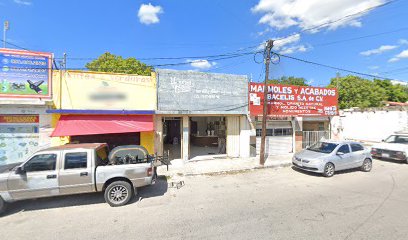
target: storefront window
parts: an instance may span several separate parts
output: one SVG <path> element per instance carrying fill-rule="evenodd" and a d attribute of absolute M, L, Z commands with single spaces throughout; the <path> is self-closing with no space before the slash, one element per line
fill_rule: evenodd
<path fill-rule="evenodd" d="M 274 129 L 267 129 L 266 132 L 266 136 L 287 136 L 292 135 L 292 128 L 276 128 Z M 262 129 L 256 129 L 256 136 L 261 136 L 262 132 Z"/>

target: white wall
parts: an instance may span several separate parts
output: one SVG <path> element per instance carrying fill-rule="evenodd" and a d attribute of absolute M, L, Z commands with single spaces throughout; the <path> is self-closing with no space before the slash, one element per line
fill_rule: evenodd
<path fill-rule="evenodd" d="M 356 112 L 358 111 L 350 112 L 340 112 L 340 117 L 333 117 L 331 122 L 332 138 L 337 139 L 350 139 L 367 141 L 380 142 L 380 141 L 396 131 L 400 131 L 408 128 L 408 114 L 407 110 L 388 110 L 374 111 L 370 111 Z"/>
<path fill-rule="evenodd" d="M 245 158 L 250 157 L 250 144 L 251 128 L 249 120 L 247 116 L 240 116 L 240 157 L 241 157 Z"/>
<path fill-rule="evenodd" d="M 238 116 L 229 116 L 226 118 L 227 124 L 227 144 L 226 148 L 227 154 L 230 157 L 239 157 L 240 153 L 240 117 Z"/>

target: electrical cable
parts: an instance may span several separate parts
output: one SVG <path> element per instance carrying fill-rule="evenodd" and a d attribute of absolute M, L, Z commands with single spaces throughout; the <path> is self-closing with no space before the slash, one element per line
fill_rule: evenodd
<path fill-rule="evenodd" d="M 339 40 L 337 41 L 322 43 L 314 44 L 313 47 L 326 46 L 335 44 L 340 43 L 346 42 L 363 39 L 366 38 L 374 37 L 388 34 L 393 33 L 404 31 L 407 31 L 408 29 L 408 27 L 403 27 L 405 28 L 402 28 L 395 30 L 384 32 L 373 34 L 356 37 L 352 38 Z"/>
<path fill-rule="evenodd" d="M 307 60 L 294 57 L 286 55 L 280 54 L 275 52 L 273 52 L 281 57 L 282 57 L 310 64 L 323 67 L 337 70 L 363 76 L 370 77 L 378 79 L 388 80 L 392 80 L 399 81 L 394 79 L 383 77 L 365 73 L 355 71 L 346 69 L 345 68 L 341 68 L 328 65 L 315 62 Z"/>
<path fill-rule="evenodd" d="M 29 49 L 25 48 L 15 44 L 2 39 L 1 40 L 2 42 L 7 44 L 10 45 L 11 45 L 20 49 L 30 51 Z"/>
<path fill-rule="evenodd" d="M 228 55 L 218 55 L 223 57 L 214 58 L 208 59 L 202 59 L 202 61 L 209 61 L 207 60 L 216 61 L 235 58 L 255 54 L 258 52 L 247 52 L 243 53 L 240 53 Z M 189 61 L 174 63 L 173 63 L 153 64 L 146 67 L 158 67 L 171 66 L 175 66 L 188 65 L 193 63 L 197 63 L 197 59 L 196 61 Z M 48 70 L 51 68 L 39 67 L 8 67 L 11 69 L 23 69 L 42 70 Z M 89 70 L 86 68 L 71 68 L 67 70 Z M 123 68 L 123 70 L 126 70 L 130 68 L 128 68 Z M 116 69 L 122 70 L 121 68 L 113 68 Z M 108 68 L 102 68 L 105 69 L 110 69 Z"/>

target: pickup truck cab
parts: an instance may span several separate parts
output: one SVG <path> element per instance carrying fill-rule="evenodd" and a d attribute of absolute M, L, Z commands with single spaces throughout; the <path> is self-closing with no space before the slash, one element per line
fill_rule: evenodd
<path fill-rule="evenodd" d="M 408 131 L 404 131 L 402 132 L 397 132 L 391 135 L 382 142 L 383 143 L 376 144 L 372 147 L 371 152 L 372 156 L 376 158 L 380 158 L 387 159 L 402 161 L 408 163 Z"/>
<path fill-rule="evenodd" d="M 5 204 L 20 200 L 55 196 L 96 192 L 104 192 L 104 196 L 107 203 L 111 206 L 122 206 L 129 202 L 133 195 L 137 187 L 145 186 L 154 183 L 155 179 L 155 169 L 153 162 L 142 158 L 136 162 L 120 162 L 110 161 L 107 144 L 101 143 L 92 143 L 88 144 L 70 144 L 41 150 L 32 155 L 28 160 L 22 163 L 4 166 L 0 166 L 0 214 L 5 208 Z M 130 151 L 136 148 L 146 151 L 148 157 L 147 152 L 142 146 L 129 146 Z"/>

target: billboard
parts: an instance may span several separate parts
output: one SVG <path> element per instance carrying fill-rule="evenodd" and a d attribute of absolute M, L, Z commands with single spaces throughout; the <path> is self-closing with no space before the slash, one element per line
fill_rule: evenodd
<path fill-rule="evenodd" d="M 52 56 L 52 53 L 46 53 L 8 49 L 0 49 L 0 97 L 5 98 L 51 98 Z"/>
<path fill-rule="evenodd" d="M 333 116 L 338 115 L 338 93 L 336 88 L 327 88 L 303 86 L 284 85 L 274 84 L 268 84 L 267 105 L 267 112 L 269 116 Z M 249 98 L 250 114 L 256 116 L 263 115 L 264 84 L 258 83 L 250 83 L 249 88 Z"/>
<path fill-rule="evenodd" d="M 62 75 L 63 81 L 59 82 L 60 76 L 60 71 L 53 71 L 55 81 L 53 86 L 54 90 L 53 98 L 55 105 L 59 108 L 68 110 L 72 109 L 79 110 L 156 110 L 156 89 L 155 78 L 148 76 L 143 76 L 127 74 L 94 72 L 74 71 L 64 71 Z"/>
<path fill-rule="evenodd" d="M 158 111 L 161 114 L 186 114 L 190 113 L 195 114 L 205 113 L 206 114 L 244 114 L 248 113 L 248 78 L 242 75 L 220 74 L 185 71 L 169 70 L 157 69 Z"/>

